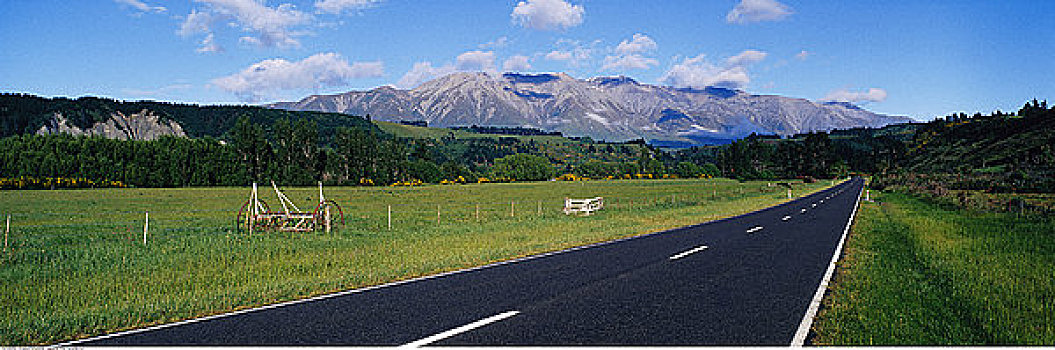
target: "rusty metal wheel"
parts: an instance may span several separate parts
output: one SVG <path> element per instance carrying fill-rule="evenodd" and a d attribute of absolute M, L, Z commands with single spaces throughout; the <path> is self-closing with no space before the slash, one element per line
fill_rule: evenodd
<path fill-rule="evenodd" d="M 248 199 L 240 209 L 237 215 L 235 223 L 236 231 L 238 233 L 247 233 L 251 226 L 258 229 L 262 227 L 261 223 L 255 221 L 250 214 L 250 202 Z M 265 212 L 269 212 L 270 208 L 266 202 L 262 200 L 259 200 L 264 209 Z"/>

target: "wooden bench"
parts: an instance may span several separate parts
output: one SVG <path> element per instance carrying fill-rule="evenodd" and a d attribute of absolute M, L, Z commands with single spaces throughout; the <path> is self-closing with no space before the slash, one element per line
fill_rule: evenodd
<path fill-rule="evenodd" d="M 586 215 L 590 215 L 594 212 L 603 208 L 603 197 L 595 197 L 597 198 L 585 199 L 574 199 L 566 198 L 563 212 L 567 215 L 574 213 L 578 213 Z"/>

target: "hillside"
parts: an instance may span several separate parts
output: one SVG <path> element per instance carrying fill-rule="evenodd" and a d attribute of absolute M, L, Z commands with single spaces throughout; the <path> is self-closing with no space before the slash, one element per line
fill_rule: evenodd
<path fill-rule="evenodd" d="M 1032 173 L 1037 176 L 1049 176 L 1055 168 L 1055 112 L 1040 106 L 1029 105 L 1017 115 L 994 114 L 986 116 L 978 114 L 971 117 L 962 114 L 952 116 L 926 124 L 916 133 L 905 169 L 916 172 L 995 173 L 1017 172 Z"/>
<path fill-rule="evenodd" d="M 479 125 L 488 126 L 520 126 L 560 132 L 570 136 L 587 136 L 598 140 L 621 141 L 641 138 L 653 143 L 677 145 L 724 144 L 753 133 L 788 135 L 812 131 L 825 131 L 838 128 L 871 127 L 910 121 L 908 118 L 875 114 L 848 103 L 836 102 L 823 103 L 779 96 L 750 94 L 742 91 L 721 88 L 689 89 L 644 84 L 627 77 L 599 77 L 582 80 L 563 74 L 528 74 L 454 73 L 425 83 L 411 90 L 401 90 L 386 86 L 367 91 L 356 91 L 335 95 L 315 95 L 296 102 L 274 103 L 268 107 L 292 110 L 309 110 L 371 116 L 375 119 L 389 121 L 422 120 L 439 127 Z"/>
<path fill-rule="evenodd" d="M 988 115 L 977 113 L 969 116 L 963 113 L 954 114 L 925 123 L 898 124 L 876 129 L 862 128 L 832 131 L 831 141 L 836 151 L 854 170 L 887 175 L 879 178 L 877 186 L 915 184 L 920 191 L 935 191 L 944 196 L 946 189 L 981 190 L 989 192 L 1055 192 L 1055 109 L 1049 108 L 1046 103 L 1033 100 L 1013 114 L 998 111 Z"/>
<path fill-rule="evenodd" d="M 547 135 L 522 135 L 488 134 L 441 128 L 413 126 L 381 121 L 373 121 L 382 131 L 398 139 L 410 149 L 413 156 L 422 159 L 427 159 L 438 164 L 452 163 L 461 165 L 474 172 L 485 173 L 497 158 L 519 153 L 539 155 L 551 161 L 560 173 L 572 173 L 580 175 L 587 175 L 581 168 L 589 162 L 591 167 L 601 166 L 612 168 L 605 176 L 639 172 L 641 167 L 637 165 L 643 155 L 673 166 L 673 158 L 668 154 L 638 142 L 618 143 L 602 142 Z M 594 172 L 589 174 L 597 177 L 598 173 Z M 620 172 L 616 168 L 628 170 Z M 657 174 L 663 171 L 655 169 Z M 662 165 L 653 166 L 658 169 Z"/>
<path fill-rule="evenodd" d="M 444 128 L 423 127 L 383 121 L 372 121 L 381 131 L 399 138 L 426 139 L 435 139 L 448 138 L 452 137 L 456 139 L 495 139 L 511 137 L 524 142 L 529 141 L 553 143 L 561 144 L 574 142 L 567 138 L 559 136 L 535 136 L 492 134 L 475 133 L 463 130 L 455 130 Z"/>
<path fill-rule="evenodd" d="M 240 117 L 247 116 L 252 123 L 270 125 L 279 119 L 294 120 L 306 119 L 318 123 L 320 138 L 325 141 L 333 139 L 336 127 L 344 127 L 377 129 L 363 118 L 344 114 L 277 110 L 253 106 L 205 106 L 149 101 L 128 102 L 96 97 L 83 97 L 75 99 L 61 98 L 47 98 L 30 95 L 0 93 L 0 137 L 38 133 L 43 128 L 47 130 L 74 129 L 85 130 L 104 128 L 106 124 L 122 121 L 122 116 L 149 115 L 165 125 L 175 122 L 171 127 L 181 129 L 180 133 L 168 133 L 176 136 L 203 137 L 207 136 L 218 138 L 232 128 Z"/>

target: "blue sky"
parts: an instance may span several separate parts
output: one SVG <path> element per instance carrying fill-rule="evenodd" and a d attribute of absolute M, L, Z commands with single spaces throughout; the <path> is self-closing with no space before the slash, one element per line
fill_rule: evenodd
<path fill-rule="evenodd" d="M 1055 100 L 1055 1 L 822 1 L 762 0 L 622 1 L 618 0 L 426 1 L 386 0 L 220 0 L 164 1 L 160 0 L 32 1 L 13 0 L 0 3 L 0 91 L 74 97 L 90 95 L 129 100 L 147 99 L 197 103 L 256 103 L 297 100 L 310 94 L 369 89 L 386 84 L 409 89 L 428 79 L 451 72 L 469 70 L 537 72 L 566 72 L 577 78 L 624 74 L 645 83 L 681 86 L 711 85 L 738 88 L 751 93 L 854 102 L 877 112 L 927 120 L 956 111 L 1014 111 L 1030 98 Z"/>

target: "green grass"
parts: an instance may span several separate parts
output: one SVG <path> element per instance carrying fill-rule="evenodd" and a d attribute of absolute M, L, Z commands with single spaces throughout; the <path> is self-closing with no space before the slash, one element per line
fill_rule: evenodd
<path fill-rule="evenodd" d="M 576 143 L 577 142 L 564 137 L 548 135 L 512 135 L 490 134 L 476 133 L 463 130 L 452 130 L 445 128 L 422 127 L 382 121 L 373 121 L 381 130 L 397 137 L 438 139 L 453 134 L 456 139 L 490 138 L 495 139 L 506 137 L 512 137 L 524 142 L 530 141 L 560 144 Z"/>
<path fill-rule="evenodd" d="M 346 187 L 326 189 L 326 196 L 343 205 L 348 225 L 331 233 L 256 233 L 252 236 L 232 232 L 234 212 L 248 196 L 247 188 L 129 189 L 29 191 L 0 191 L 0 214 L 12 213 L 11 249 L 0 256 L 0 344 L 44 344 L 233 310 L 474 266 L 547 251 L 671 228 L 743 213 L 786 201 L 783 189 L 760 183 L 739 184 L 730 180 L 638 180 L 632 181 L 550 182 L 385 188 Z M 564 197 L 606 197 L 606 208 L 591 217 L 569 217 L 560 213 Z M 317 200 L 317 188 L 291 188 L 283 190 L 295 203 L 306 205 Z M 151 220 L 147 246 L 142 244 L 142 219 L 148 209 Z M 797 186 L 796 195 L 817 191 L 828 182 Z M 261 198 L 279 207 L 270 188 L 261 187 Z M 393 230 L 387 230 L 387 206 L 393 207 Z M 510 201 L 515 201 L 514 216 L 510 216 Z M 440 207 L 440 223 L 436 223 L 436 206 Z M 476 205 L 480 205 L 480 219 L 476 218 Z"/>
<path fill-rule="evenodd" d="M 905 194 L 891 193 L 878 194 L 873 190 L 872 194 L 882 205 L 863 202 L 833 284 L 814 325 L 814 344 L 838 345 L 1055 345 L 1055 219 L 1017 218 L 1012 214 L 983 214 L 939 206 Z"/>

